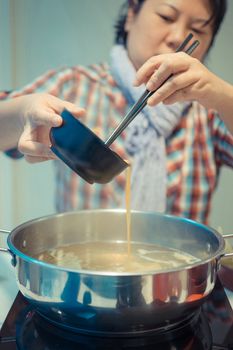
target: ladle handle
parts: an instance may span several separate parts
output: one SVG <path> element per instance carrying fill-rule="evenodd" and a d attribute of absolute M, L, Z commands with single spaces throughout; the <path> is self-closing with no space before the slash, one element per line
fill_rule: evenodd
<path fill-rule="evenodd" d="M 11 263 L 15 268 L 16 264 L 16 257 L 14 253 L 8 248 L 6 248 L 0 247 L 0 252 L 6 253 L 10 254 L 12 259 L 11 258 Z M 7 230 L 2 229 L 0 229 L 0 233 L 9 235 L 12 232 Z"/>
<path fill-rule="evenodd" d="M 0 234 L 4 234 L 9 235 L 10 233 L 10 231 L 2 229 L 0 229 Z M 0 251 L 9 253 L 9 249 L 5 248 L 4 248 L 0 246 Z M 3 242 L 1 238 L 1 235 L 0 237 L 0 244 L 4 243 Z"/>
<path fill-rule="evenodd" d="M 221 258 L 224 258 L 233 257 L 233 252 L 231 253 L 224 253 Z M 223 235 L 223 238 L 226 239 L 232 239 L 233 238 L 233 234 L 229 234 L 227 235 Z"/>

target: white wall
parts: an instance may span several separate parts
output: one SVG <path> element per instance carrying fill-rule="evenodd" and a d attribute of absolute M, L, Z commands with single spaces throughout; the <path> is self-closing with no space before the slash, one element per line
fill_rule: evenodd
<path fill-rule="evenodd" d="M 64 64 L 71 65 L 79 63 L 90 63 L 107 59 L 113 38 L 113 26 L 116 15 L 122 0 L 0 0 L 0 89 L 7 89 L 25 84 L 47 70 Z M 53 198 L 54 190 L 54 180 L 52 163 L 47 163 L 35 165 L 30 165 L 22 160 L 14 162 L 1 155 L 0 160 L 0 227 L 10 228 L 22 222 L 42 215 L 46 215 L 54 212 Z M 229 81 L 233 83 L 233 46 L 229 40 L 233 35 L 232 21 L 233 17 L 233 2 L 229 1 L 229 12 L 223 30 L 211 55 L 208 63 L 211 69 Z M 229 170 L 225 170 L 222 175 L 219 188 L 214 199 L 211 224 L 216 227 L 221 226 L 225 232 L 233 232 L 233 173 Z"/>

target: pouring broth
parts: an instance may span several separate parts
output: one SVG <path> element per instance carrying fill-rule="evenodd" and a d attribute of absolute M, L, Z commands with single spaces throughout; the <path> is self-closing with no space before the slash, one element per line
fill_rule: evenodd
<path fill-rule="evenodd" d="M 36 258 L 42 261 L 62 267 L 75 269 L 110 272 L 129 272 L 133 273 L 141 271 L 145 272 L 177 268 L 195 263 L 201 261 L 193 256 L 177 250 L 162 247 L 152 244 L 147 244 L 135 242 L 131 242 L 131 253 L 129 257 L 127 250 L 128 242 L 86 242 L 84 243 L 74 244 L 67 246 L 62 246 L 48 250 L 38 255 Z"/>
<path fill-rule="evenodd" d="M 131 204 L 130 206 L 131 200 L 131 165 L 132 164 L 128 163 L 129 165 L 126 169 L 126 184 L 125 188 L 126 210 L 126 218 L 127 236 L 127 244 L 128 242 L 127 248 L 128 256 L 130 256 L 131 252 Z"/>
<path fill-rule="evenodd" d="M 174 249 L 161 247 L 157 245 L 131 241 L 131 210 L 130 206 L 131 198 L 131 167 L 130 163 L 126 170 L 126 185 L 125 189 L 126 197 L 126 220 L 127 236 L 126 242 L 89 242 L 60 246 L 43 252 L 36 256 L 37 259 L 61 267 L 80 270 L 88 270 L 92 271 L 134 273 L 139 271 L 143 272 L 160 271 L 170 269 L 178 268 L 196 263 L 201 260 L 189 254 Z"/>

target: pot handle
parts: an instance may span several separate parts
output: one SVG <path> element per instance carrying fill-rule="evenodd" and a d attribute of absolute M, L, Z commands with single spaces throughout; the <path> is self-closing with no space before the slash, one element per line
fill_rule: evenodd
<path fill-rule="evenodd" d="M 222 258 L 233 257 L 233 252 L 231 253 L 226 253 L 222 254 L 220 258 Z M 227 235 L 223 235 L 223 237 L 224 239 L 228 239 L 233 238 L 233 234 L 229 234 Z"/>
<path fill-rule="evenodd" d="M 8 248 L 4 248 L 0 247 L 0 252 L 8 253 L 10 254 L 12 258 L 11 262 L 14 267 L 16 266 L 16 257 L 14 253 Z M 0 233 L 9 235 L 11 231 L 2 229 L 0 229 Z"/>

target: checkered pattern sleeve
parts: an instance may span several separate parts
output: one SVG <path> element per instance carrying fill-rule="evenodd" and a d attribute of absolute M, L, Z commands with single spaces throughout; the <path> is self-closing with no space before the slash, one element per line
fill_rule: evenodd
<path fill-rule="evenodd" d="M 233 134 L 229 132 L 225 124 L 215 112 L 210 112 L 210 120 L 212 131 L 213 143 L 215 148 L 215 152 L 216 162 L 218 166 L 227 165 L 225 166 L 233 167 Z"/>
<path fill-rule="evenodd" d="M 19 152 L 17 148 L 13 148 L 15 149 L 11 149 L 4 152 L 6 155 L 14 159 L 19 159 L 23 157 L 23 154 Z M 7 99 L 10 94 L 10 91 L 3 91 L 1 92 L 0 93 L 0 101 L 3 100 Z"/>
<path fill-rule="evenodd" d="M 8 94 L 8 98 L 12 98 L 24 95 L 35 93 L 47 93 L 63 99 L 65 99 L 65 94 L 72 84 L 76 77 L 76 71 L 75 67 L 62 67 L 57 70 L 50 70 L 41 76 L 37 78 L 31 83 L 21 88 L 16 89 L 12 92 Z"/>

